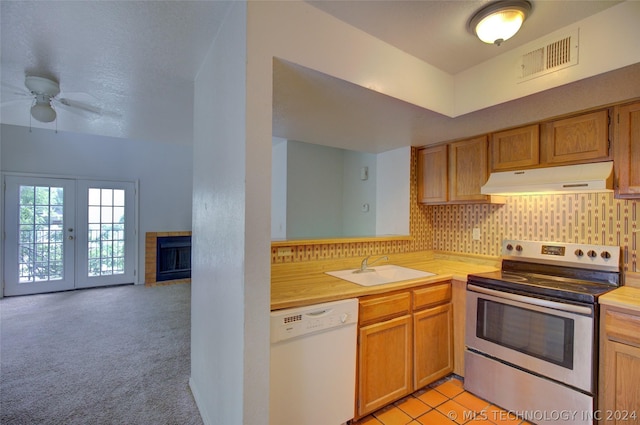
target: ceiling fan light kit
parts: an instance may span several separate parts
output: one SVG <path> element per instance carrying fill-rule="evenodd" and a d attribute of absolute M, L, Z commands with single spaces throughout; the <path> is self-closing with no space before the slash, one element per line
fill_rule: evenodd
<path fill-rule="evenodd" d="M 35 96 L 35 102 L 30 110 L 32 117 L 36 120 L 44 123 L 48 123 L 54 121 L 57 115 L 51 104 L 52 99 L 60 93 L 59 84 L 51 79 L 35 76 L 27 76 L 25 79 L 25 85 L 31 94 Z"/>
<path fill-rule="evenodd" d="M 500 0 L 488 4 L 477 11 L 471 18 L 468 23 L 468 29 L 482 41 L 486 43 L 499 45 L 516 34 L 525 20 L 530 14 L 532 7 L 531 3 L 526 0 Z"/>
<path fill-rule="evenodd" d="M 31 107 L 30 111 L 32 117 L 38 121 L 45 123 L 51 122 L 55 120 L 57 115 L 56 112 L 49 103 L 43 103 L 36 101 L 36 103 Z"/>

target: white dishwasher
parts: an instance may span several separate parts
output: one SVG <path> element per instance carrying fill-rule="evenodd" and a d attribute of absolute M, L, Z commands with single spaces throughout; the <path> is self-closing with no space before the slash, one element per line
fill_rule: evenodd
<path fill-rule="evenodd" d="M 271 312 L 270 389 L 270 425 L 340 425 L 353 418 L 354 414 L 358 306 L 358 299 L 349 299 L 303 307 Z"/>

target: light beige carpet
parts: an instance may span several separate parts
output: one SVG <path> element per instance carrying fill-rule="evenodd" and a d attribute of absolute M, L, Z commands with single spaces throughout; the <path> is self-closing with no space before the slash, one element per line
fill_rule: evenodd
<path fill-rule="evenodd" d="M 0 425 L 48 424 L 142 424 L 198 425 L 202 422 L 188 385 L 190 370 L 190 284 L 181 284 L 148 288 L 143 285 L 90 289 L 49 294 L 5 298 L 0 301 Z"/>

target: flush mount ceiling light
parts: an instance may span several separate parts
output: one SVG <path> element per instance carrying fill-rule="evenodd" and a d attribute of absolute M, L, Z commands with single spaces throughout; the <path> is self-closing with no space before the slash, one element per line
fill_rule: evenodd
<path fill-rule="evenodd" d="M 499 46 L 502 42 L 512 37 L 517 33 L 525 19 L 527 18 L 531 10 L 531 3 L 526 0 L 499 0 L 488 4 L 477 11 L 471 18 L 468 23 L 468 29 L 482 41 L 489 44 L 495 44 Z"/>

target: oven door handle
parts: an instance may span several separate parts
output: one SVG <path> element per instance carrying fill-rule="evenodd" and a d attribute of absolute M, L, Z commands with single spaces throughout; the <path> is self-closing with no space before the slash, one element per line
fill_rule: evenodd
<path fill-rule="evenodd" d="M 471 284 L 468 284 L 466 288 L 472 291 L 505 299 L 522 302 L 528 304 L 551 308 L 562 311 L 575 313 L 589 316 L 593 315 L 593 311 L 590 307 L 561 303 L 539 298 L 530 297 L 486 288 Z"/>

